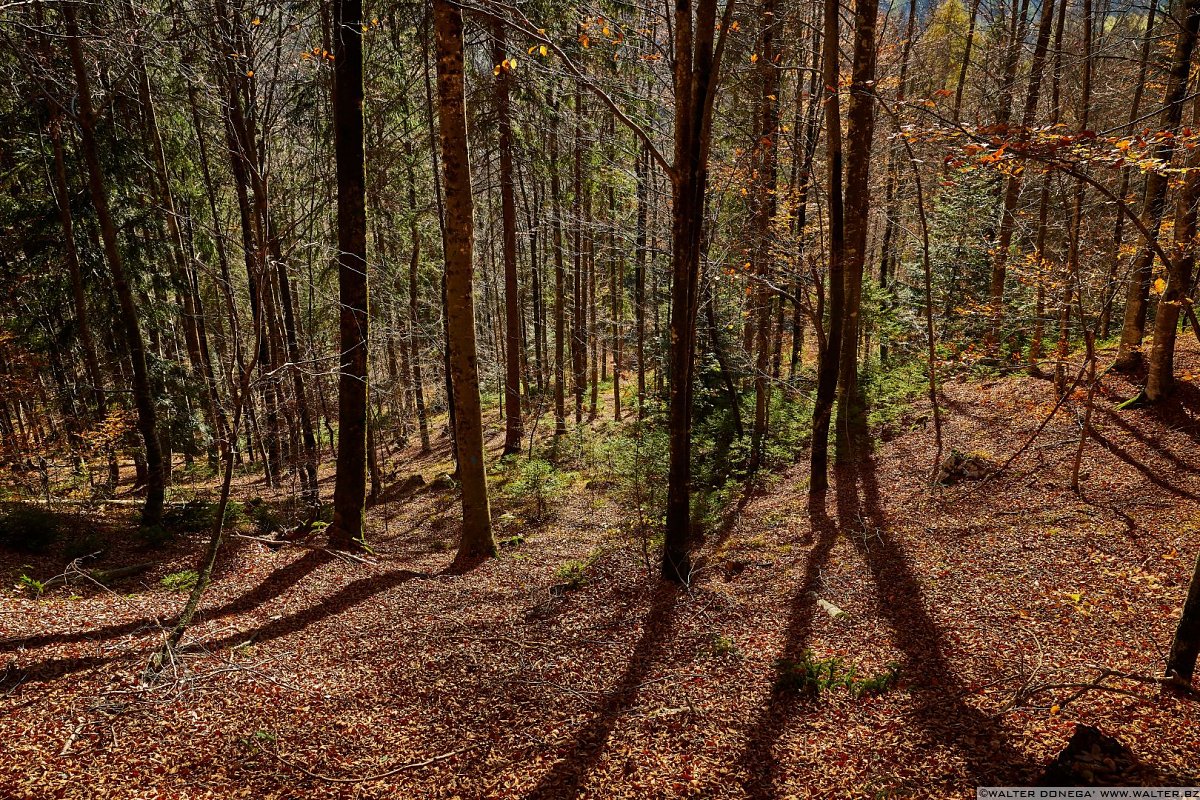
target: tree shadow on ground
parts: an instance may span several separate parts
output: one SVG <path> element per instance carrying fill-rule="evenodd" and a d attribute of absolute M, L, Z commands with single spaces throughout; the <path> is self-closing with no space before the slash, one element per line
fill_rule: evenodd
<path fill-rule="evenodd" d="M 218 619 L 250 610 L 290 589 L 319 567 L 333 559 L 328 553 L 313 550 L 279 570 L 272 571 L 259 585 L 237 598 L 212 609 L 202 609 L 200 614 L 201 619 Z M 175 617 L 165 620 L 146 618 L 97 629 L 66 633 L 52 633 L 7 640 L 0 642 L 0 653 L 87 641 L 102 641 L 162 627 L 170 628 L 174 623 Z"/>
<path fill-rule="evenodd" d="M 1164 479 L 1153 470 L 1136 459 L 1126 450 L 1093 428 L 1090 433 L 1095 441 L 1119 459 L 1137 470 L 1151 483 L 1158 487 L 1175 495 L 1196 502 L 1200 502 L 1200 496 L 1188 490 L 1178 486 Z"/>
<path fill-rule="evenodd" d="M 185 643 L 182 649 L 186 651 L 200 648 L 211 652 L 245 643 L 260 643 L 298 632 L 313 624 L 334 616 L 413 579 L 427 579 L 433 576 L 426 573 L 400 569 L 378 575 L 367 576 L 354 581 L 323 600 L 309 607 L 272 621 L 258 628 L 229 634 L 220 639 L 198 643 Z M 23 667 L 10 669 L 11 677 L 5 679 L 11 684 L 45 682 L 84 670 L 137 657 L 139 652 L 125 651 L 108 656 L 48 659 Z M 203 615 L 207 619 L 213 619 L 213 615 Z"/>
<path fill-rule="evenodd" d="M 592 718 L 578 733 L 564 756 L 552 766 L 533 789 L 525 795 L 526 800 L 558 800 L 577 797 L 588 774 L 603 753 L 621 715 L 633 705 L 642 686 L 673 632 L 677 606 L 682 590 L 667 584 L 658 587 L 650 608 L 642 621 L 642 633 L 630 656 L 625 670 L 613 687 L 594 707 Z"/>
<path fill-rule="evenodd" d="M 998 720 L 966 702 L 967 691 L 946 655 L 943 635 L 927 608 L 920 579 L 912 572 L 907 554 L 889 531 L 889 522 L 883 510 L 873 457 L 868 457 L 839 471 L 837 486 L 839 523 L 869 568 L 876 592 L 876 607 L 892 629 L 893 641 L 906 658 L 902 669 L 915 704 L 915 722 L 928 742 L 949 744 L 957 750 L 964 763 L 963 782 L 979 784 L 1028 782 L 1034 778 L 1038 766 L 1010 742 Z M 856 524 L 868 526 L 871 530 L 854 529 Z"/>
<path fill-rule="evenodd" d="M 962 757 L 964 774 L 955 779 L 962 784 L 1014 783 L 1035 778 L 1036 766 L 1010 742 L 997 720 L 965 702 L 966 690 L 946 658 L 942 634 L 925 606 L 920 582 L 911 570 L 904 552 L 889 533 L 871 457 L 858 464 L 836 468 L 837 520 L 832 520 L 826 513 L 824 496 L 810 501 L 809 514 L 816 541 L 793 601 L 780 659 L 799 660 L 811 634 L 815 599 L 813 595 L 823 564 L 827 561 L 839 534 L 851 541 L 868 568 L 875 588 L 878 613 L 883 617 L 905 659 L 902 669 L 915 704 L 914 724 L 924 739 L 933 744 L 950 744 Z M 773 750 L 793 716 L 800 712 L 805 700 L 777 684 L 749 727 L 749 738 L 739 764 L 748 798 L 776 798 L 780 764 Z"/>
<path fill-rule="evenodd" d="M 748 797 L 766 799 L 776 797 L 775 786 L 779 764 L 773 748 L 801 700 L 776 680 L 766 703 L 749 726 L 750 736 L 739 763 L 739 771 L 744 775 L 743 787 Z M 815 604 L 814 592 L 817 587 L 822 569 L 828 560 L 838 536 L 838 527 L 825 511 L 825 497 L 822 493 L 810 502 L 808 512 L 815 543 L 808 556 L 803 579 L 793 598 L 783 646 L 777 660 L 798 660 L 806 648 L 811 631 Z"/>

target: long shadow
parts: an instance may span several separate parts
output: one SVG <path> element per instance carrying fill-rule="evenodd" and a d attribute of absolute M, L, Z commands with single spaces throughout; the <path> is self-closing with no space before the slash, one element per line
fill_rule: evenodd
<path fill-rule="evenodd" d="M 255 629 L 233 633 L 220 639 L 203 643 L 203 650 L 214 651 L 245 642 L 262 643 L 302 630 L 308 626 L 342 612 L 390 589 L 414 579 L 428 579 L 430 574 L 400 569 L 377 576 L 370 576 L 356 580 L 314 606 L 293 613 Z M 36 683 L 56 679 L 82 670 L 136 657 L 139 653 L 123 652 L 104 657 L 67 658 L 49 659 L 9 671 L 15 674 L 8 680 L 26 683 Z M 185 649 L 199 645 L 188 645 Z"/>
<path fill-rule="evenodd" d="M 1148 480 L 1156 486 L 1178 496 L 1200 503 L 1200 496 L 1188 490 L 1175 485 L 1165 480 L 1159 475 L 1136 459 L 1126 450 L 1122 448 L 1093 428 L 1090 435 L 1106 449 L 1122 461 L 1135 468 Z"/>
<path fill-rule="evenodd" d="M 1176 468 L 1183 470 L 1193 470 L 1193 465 L 1176 455 L 1159 442 L 1153 441 L 1113 410 L 1105 408 L 1096 409 L 1109 421 L 1133 439 L 1142 444 Z M 1095 431 L 1094 425 L 1090 430 Z"/>
<path fill-rule="evenodd" d="M 638 692 L 674 628 L 675 612 L 681 590 L 665 585 L 660 588 L 643 621 L 642 633 L 630 657 L 625 671 L 615 685 L 594 707 L 592 719 L 578 733 L 568 753 L 552 767 L 526 796 L 527 800 L 557 800 L 577 797 L 584 780 L 605 749 L 620 716 L 635 702 Z"/>
<path fill-rule="evenodd" d="M 250 610 L 291 588 L 320 566 L 333 558 L 323 551 L 310 551 L 302 557 L 283 568 L 272 572 L 257 586 L 245 594 L 214 609 L 200 611 L 202 618 L 217 619 Z M 97 629 L 66 633 L 43 634 L 0 642 L 0 653 L 94 640 L 99 641 L 120 637 L 159 627 L 160 620 L 147 618 Z M 161 621 L 163 626 L 169 627 L 175 623 L 173 618 Z"/>
<path fill-rule="evenodd" d="M 774 744 L 781 736 L 788 720 L 801 700 L 777 681 L 767 701 L 749 727 L 749 739 L 739 762 L 739 771 L 744 775 L 743 788 L 749 798 L 767 800 L 776 796 L 775 785 L 777 778 L 778 760 L 773 751 Z M 778 659 L 796 661 L 806 647 L 811 630 L 815 603 L 814 593 L 822 568 L 828 560 L 837 539 L 838 527 L 825 511 L 823 495 L 809 503 L 809 515 L 812 530 L 816 532 L 814 548 L 809 552 L 803 579 L 792 601 L 784 643 Z"/>
<path fill-rule="evenodd" d="M 883 510 L 872 458 L 847 468 L 837 481 L 839 522 L 845 531 L 861 520 L 874 528 L 878 536 L 854 535 L 849 536 L 870 570 L 876 589 L 877 607 L 890 626 L 897 647 L 905 654 L 904 670 L 916 705 L 916 722 L 930 742 L 949 743 L 961 754 L 967 771 L 966 779 L 979 785 L 998 782 L 1010 784 L 1034 779 L 1038 766 L 1011 743 L 996 719 L 965 702 L 966 690 L 946 657 L 942 633 L 926 608 L 921 584 L 910 568 L 907 556 L 888 532 L 888 521 Z M 862 482 L 861 503 L 857 483 Z"/>

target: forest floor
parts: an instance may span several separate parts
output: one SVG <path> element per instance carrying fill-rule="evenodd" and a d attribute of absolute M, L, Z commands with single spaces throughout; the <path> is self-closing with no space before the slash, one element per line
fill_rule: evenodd
<path fill-rule="evenodd" d="M 193 566 L 207 534 L 197 532 L 156 550 L 138 550 L 128 508 L 80 516 L 75 527 L 109 540 L 100 568 L 153 560 L 151 569 L 114 587 L 62 586 L 36 599 L 14 589 L 0 597 L 0 797 L 723 798 L 974 797 L 974 786 L 1032 784 L 1083 722 L 1123 742 L 1138 760 L 1115 779 L 1133 784 L 1200 785 L 1200 701 L 1163 693 L 1148 679 L 1160 674 L 1189 579 L 1200 523 L 1200 392 L 1189 378 L 1168 407 L 1117 412 L 1114 404 L 1134 393 L 1126 378 L 1105 375 L 1082 468 L 1082 497 L 1068 487 L 1083 400 L 1079 391 L 1008 471 L 991 479 L 927 489 L 935 449 L 927 409 L 918 401 L 866 463 L 838 470 L 824 507 L 807 510 L 807 466 L 779 470 L 745 489 L 706 541 L 690 590 L 664 586 L 629 532 L 629 507 L 584 473 L 551 500 L 547 521 L 533 523 L 525 506 L 498 497 L 494 511 L 502 555 L 460 575 L 449 569 L 457 540 L 458 500 L 453 488 L 388 493 L 368 514 L 371 564 L 348 563 L 320 550 L 229 540 L 177 671 L 148 688 L 138 678 L 186 596 L 161 580 Z M 945 445 L 1000 463 L 1022 445 L 1056 404 L 1050 381 L 1015 376 L 944 386 Z M 56 575 L 66 563 L 60 546 L 39 557 L 0 551 L 0 577 Z M 445 439 L 436 454 L 396 453 L 394 481 L 414 471 L 430 479 L 447 465 Z M 1200 353 L 1181 340 L 1180 371 L 1200 374 Z M 269 493 L 248 478 L 237 487 L 240 498 Z M 490 448 L 499 449 L 502 433 L 494 418 Z"/>

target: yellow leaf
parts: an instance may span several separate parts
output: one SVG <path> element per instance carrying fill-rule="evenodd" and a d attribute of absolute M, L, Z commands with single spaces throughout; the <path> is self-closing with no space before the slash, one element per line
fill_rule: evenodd
<path fill-rule="evenodd" d="M 1061 707 L 1058 703 L 1051 706 L 1050 711 L 1051 715 L 1057 715 L 1061 709 Z"/>
<path fill-rule="evenodd" d="M 246 72 L 247 77 L 253 77 L 254 73 L 253 69 Z"/>
<path fill-rule="evenodd" d="M 254 18 L 251 24 L 255 26 L 258 26 L 262 24 L 261 18 L 257 17 L 255 18 Z"/>
<path fill-rule="evenodd" d="M 1153 287 L 1156 294 L 1162 294 L 1165 290 L 1166 284 L 1165 279 L 1159 278 L 1155 280 Z"/>
<path fill-rule="evenodd" d="M 750 57 L 750 61 L 751 63 L 755 63 L 757 62 L 759 57 L 757 53 L 753 53 Z"/>
<path fill-rule="evenodd" d="M 545 45 L 539 46 L 539 51 L 540 55 L 544 57 L 548 55 L 548 49 Z"/>

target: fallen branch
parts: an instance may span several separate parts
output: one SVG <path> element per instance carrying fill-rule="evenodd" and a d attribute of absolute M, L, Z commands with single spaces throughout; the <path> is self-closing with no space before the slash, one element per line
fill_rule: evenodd
<path fill-rule="evenodd" d="M 105 587 L 114 581 L 142 573 L 154 566 L 154 561 L 106 570 L 82 570 L 68 571 L 48 579 L 43 585 L 43 591 L 47 591 L 60 585 L 65 585 L 73 577 L 81 577 Z"/>
<path fill-rule="evenodd" d="M 436 762 L 444 760 L 472 749 L 477 745 L 473 744 L 416 762 L 412 762 L 400 765 L 381 773 L 373 775 L 356 777 L 343 777 L 329 776 L 314 772 L 303 766 L 287 760 L 275 752 L 265 748 L 255 739 L 251 739 L 256 748 L 274 758 L 289 768 L 299 771 L 311 778 L 332 783 L 351 784 L 375 781 L 390 777 L 404 771 L 430 765 Z"/>

